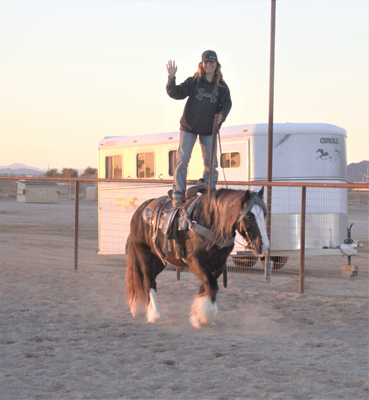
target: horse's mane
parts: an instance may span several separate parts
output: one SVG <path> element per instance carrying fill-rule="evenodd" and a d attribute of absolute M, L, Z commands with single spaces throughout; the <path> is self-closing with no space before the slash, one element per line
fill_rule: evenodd
<path fill-rule="evenodd" d="M 241 190 L 220 189 L 218 190 L 212 190 L 209 199 L 207 194 L 202 195 L 192 214 L 193 219 L 207 227 L 211 230 L 211 234 L 206 238 L 206 245 L 207 249 L 216 243 L 221 246 L 224 246 L 234 234 L 234 226 L 244 207 L 243 201 L 245 197 L 246 192 Z M 247 211 L 255 204 L 259 205 L 266 214 L 265 202 L 259 197 L 257 192 L 250 191 L 250 200 L 248 204 Z"/>

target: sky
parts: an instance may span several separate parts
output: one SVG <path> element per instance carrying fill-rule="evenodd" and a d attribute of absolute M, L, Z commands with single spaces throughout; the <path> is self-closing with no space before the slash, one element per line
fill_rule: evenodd
<path fill-rule="evenodd" d="M 178 84 L 194 74 L 204 50 L 211 49 L 217 52 L 224 78 L 230 88 L 233 107 L 223 126 L 260 123 L 267 123 L 269 110 L 269 70 L 271 0 L 218 1 L 1 1 L 0 5 L 0 166 L 21 163 L 42 169 L 98 167 L 98 142 L 106 136 L 135 135 L 177 131 L 185 102 L 172 100 L 166 93 L 167 74 L 166 67 L 168 60 L 175 60 L 178 66 L 177 79 Z M 348 164 L 369 159 L 368 106 L 368 0 L 276 0 L 275 86 L 274 91 L 274 122 L 319 122 L 333 124 L 346 129 Z"/>

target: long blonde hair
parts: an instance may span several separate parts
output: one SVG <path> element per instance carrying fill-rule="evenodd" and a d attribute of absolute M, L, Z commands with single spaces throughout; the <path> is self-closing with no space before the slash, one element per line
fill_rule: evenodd
<path fill-rule="evenodd" d="M 213 79 L 215 83 L 214 85 L 214 89 L 217 94 L 218 92 L 218 86 L 223 87 L 220 83 L 220 80 L 224 82 L 223 77 L 221 70 L 221 65 L 217 60 L 217 65 L 215 70 Z M 198 63 L 198 69 L 194 74 L 193 76 L 199 81 L 200 77 L 206 77 L 206 73 L 203 67 L 203 62 Z"/>

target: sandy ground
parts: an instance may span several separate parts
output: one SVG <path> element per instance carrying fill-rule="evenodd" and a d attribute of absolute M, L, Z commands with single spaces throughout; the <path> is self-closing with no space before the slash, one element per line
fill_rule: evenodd
<path fill-rule="evenodd" d="M 266 284 L 262 276 L 230 273 L 227 290 L 220 285 L 218 297 L 219 314 L 215 326 L 193 329 L 188 320 L 191 303 L 199 285 L 196 277 L 188 272 L 182 273 L 180 282 L 176 280 L 174 271 L 165 271 L 158 277 L 158 297 L 170 320 L 161 324 L 147 324 L 143 318 L 132 318 L 125 300 L 124 286 L 125 266 L 121 256 L 100 257 L 96 255 L 96 203 L 82 202 L 80 216 L 81 223 L 80 236 L 79 271 L 73 271 L 73 207 L 66 203 L 53 208 L 45 205 L 27 205 L 11 202 L 0 202 L 0 322 L 0 400 L 31 399 L 284 399 L 369 399 L 368 360 L 368 296 L 342 296 L 339 289 L 331 293 L 332 280 L 308 278 L 306 294 L 301 295 L 288 288 L 298 288 L 298 276 L 273 276 L 271 284 Z M 351 280 L 335 280 L 335 285 L 351 285 Z"/>

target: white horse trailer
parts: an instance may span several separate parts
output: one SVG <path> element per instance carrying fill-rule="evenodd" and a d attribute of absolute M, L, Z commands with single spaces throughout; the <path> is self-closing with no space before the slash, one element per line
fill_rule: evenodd
<path fill-rule="evenodd" d="M 346 130 L 333 125 L 318 123 L 275 123 L 274 127 L 273 150 L 273 182 L 294 182 L 347 183 L 346 138 Z M 171 132 L 140 136 L 105 137 L 99 144 L 99 178 L 130 179 L 171 179 L 173 175 L 179 140 L 179 132 Z M 149 188 L 136 183 L 99 183 L 99 254 L 124 254 L 126 239 L 129 233 L 129 222 L 135 210 L 146 199 L 162 196 L 170 189 L 170 185 L 153 183 Z M 221 149 L 217 149 L 219 180 L 222 180 L 222 166 L 227 181 L 258 182 L 266 181 L 267 169 L 268 124 L 252 124 L 220 128 Z M 307 193 L 306 224 L 306 251 L 311 254 L 340 254 L 339 247 L 345 240 L 347 229 L 347 189 L 331 188 L 308 188 Z M 271 250 L 270 255 L 281 259 L 300 250 L 300 188 L 292 187 L 273 187 L 272 191 Z M 188 170 L 188 180 L 196 180 L 202 177 L 203 164 L 200 145 L 198 140 L 193 151 Z M 233 255 L 243 259 L 242 246 L 236 244 Z"/>

